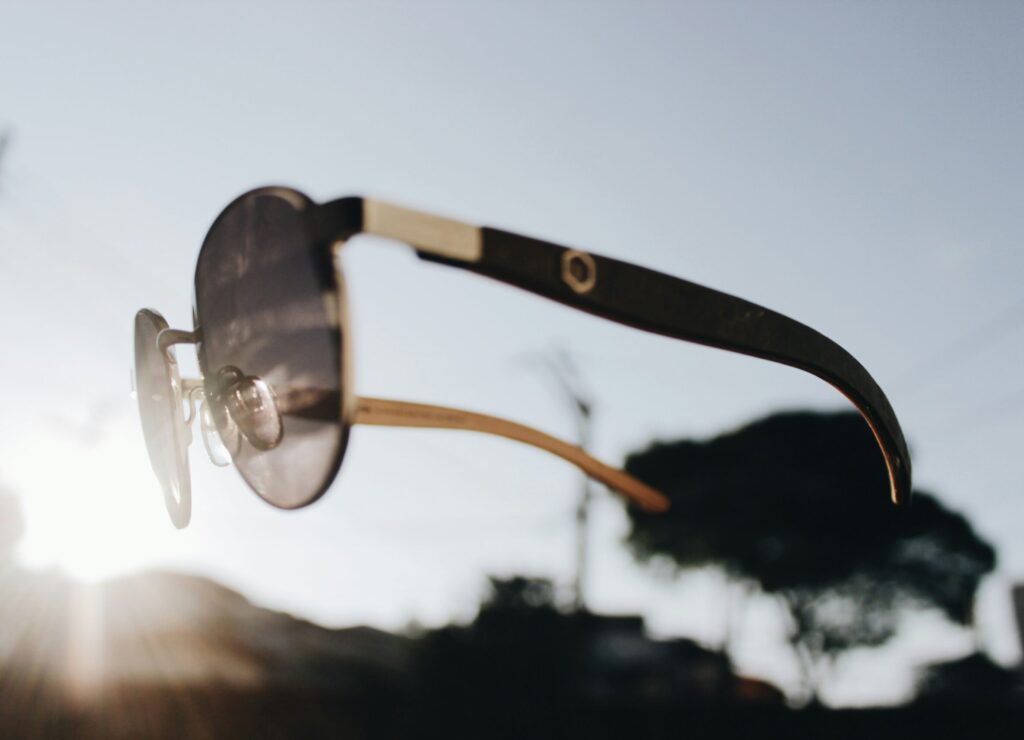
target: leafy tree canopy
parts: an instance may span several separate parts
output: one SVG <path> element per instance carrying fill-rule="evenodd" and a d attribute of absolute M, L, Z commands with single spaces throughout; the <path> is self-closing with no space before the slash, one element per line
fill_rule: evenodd
<path fill-rule="evenodd" d="M 796 623 L 797 641 L 814 638 L 813 653 L 833 653 L 855 645 L 879 645 L 893 634 L 900 608 L 937 608 L 955 623 L 968 624 L 972 620 L 973 600 L 981 578 L 995 567 L 995 553 L 961 514 L 948 510 L 931 495 L 917 491 L 910 507 L 896 508 L 889 502 L 885 467 L 870 430 L 855 413 L 788 412 L 776 414 L 710 440 L 658 443 L 628 458 L 627 471 L 667 493 L 673 504 L 666 514 L 651 514 L 631 507 L 627 543 L 639 561 L 666 560 L 679 569 L 716 566 L 737 580 L 756 583 L 764 592 L 785 598 Z"/>

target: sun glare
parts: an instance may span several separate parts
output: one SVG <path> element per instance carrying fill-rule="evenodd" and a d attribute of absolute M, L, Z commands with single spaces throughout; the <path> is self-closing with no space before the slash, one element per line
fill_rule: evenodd
<path fill-rule="evenodd" d="M 183 541 L 167 523 L 158 488 L 137 431 L 127 419 L 97 440 L 87 442 L 43 430 L 26 437 L 15 454 L 4 465 L 5 477 L 22 502 L 26 532 L 19 551 L 21 562 L 30 567 L 56 567 L 79 579 L 93 581 L 156 564 L 182 548 Z"/>

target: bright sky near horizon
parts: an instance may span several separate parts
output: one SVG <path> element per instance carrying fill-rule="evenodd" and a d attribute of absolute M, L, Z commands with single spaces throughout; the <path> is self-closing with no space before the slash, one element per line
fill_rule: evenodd
<path fill-rule="evenodd" d="M 194 257 L 211 220 L 236 194 L 265 183 L 293 184 L 318 199 L 363 193 L 633 261 L 748 298 L 810 324 L 840 342 L 864 363 L 888 394 L 913 448 L 916 483 L 965 513 L 999 549 L 1001 568 L 982 601 L 990 648 L 1005 661 L 1018 655 L 1003 589 L 1024 576 L 1024 484 L 1019 457 L 1024 431 L 1024 209 L 1024 7 L 1013 3 L 559 3 L 372 3 L 102 4 L 0 2 L 0 127 L 13 131 L 0 171 L 0 327 L 5 345 L 0 387 L 0 482 L 22 496 L 29 526 L 22 560 L 94 578 L 144 567 L 179 567 L 217 577 L 259 602 L 332 624 L 438 622 L 471 614 L 487 573 L 526 572 L 570 579 L 577 474 L 560 461 L 507 442 L 457 434 L 358 428 L 333 491 L 311 508 L 286 515 L 261 504 L 232 470 L 215 470 L 193 445 L 194 523 L 179 533 L 166 520 L 128 391 L 132 316 L 143 305 L 162 310 L 173 326 L 189 328 Z M 535 359 L 557 346 L 573 352 L 598 401 L 594 449 L 613 462 L 657 437 L 709 436 L 778 408 L 841 406 L 832 389 L 796 371 L 630 331 L 457 271 L 418 262 L 407 249 L 362 236 L 345 249 L 357 342 L 356 385 L 362 393 L 455 405 L 506 416 L 571 438 L 574 424 Z M 721 585 L 709 575 L 672 587 L 635 568 L 619 545 L 625 521 L 607 496 L 596 506 L 591 604 L 597 610 L 646 612 L 655 631 L 721 640 Z M 891 700 L 909 687 L 906 657 L 936 658 L 933 624 L 905 639 L 888 656 L 855 656 L 830 695 L 838 702 Z M 775 648 L 778 625 L 765 608 L 746 620 L 740 668 L 786 683 L 795 675 Z M 950 635 L 946 655 L 968 648 L 963 636 Z"/>

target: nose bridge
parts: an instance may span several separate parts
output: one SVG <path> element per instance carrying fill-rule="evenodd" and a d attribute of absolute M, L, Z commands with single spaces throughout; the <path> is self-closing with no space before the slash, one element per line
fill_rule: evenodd
<path fill-rule="evenodd" d="M 223 393 L 219 391 L 212 398 L 205 393 L 204 378 L 178 378 L 177 363 L 172 347 L 181 344 L 197 344 L 201 335 L 198 327 L 191 331 L 167 328 L 160 330 L 156 338 L 157 347 L 170 367 L 181 399 L 187 404 L 188 412 L 183 415 L 182 433 L 189 438 L 182 441 L 186 448 L 191 441 L 191 427 L 197 416 L 201 418 L 201 430 L 206 450 L 212 462 L 219 466 L 224 465 L 223 458 L 230 453 L 222 440 L 213 439 L 218 436 L 212 406 L 223 406 L 224 422 L 239 426 L 237 431 L 259 450 L 271 450 L 279 444 L 283 435 L 283 424 L 272 389 L 261 378 L 245 375 L 235 368 L 238 377 L 228 384 Z M 209 418 L 203 414 L 203 407 L 210 410 Z M 196 407 L 197 399 L 201 407 L 197 414 Z"/>
<path fill-rule="evenodd" d="M 157 343 L 160 350 L 166 355 L 168 349 L 177 344 L 195 344 L 198 340 L 198 330 L 189 331 L 169 328 L 165 328 L 160 331 L 157 336 Z"/>

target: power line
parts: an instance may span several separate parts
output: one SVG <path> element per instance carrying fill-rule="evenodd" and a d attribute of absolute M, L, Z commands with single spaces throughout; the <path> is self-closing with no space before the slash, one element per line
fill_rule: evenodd
<path fill-rule="evenodd" d="M 940 349 L 905 373 L 903 379 L 895 384 L 896 388 L 904 389 L 902 396 L 909 397 L 917 393 L 930 382 L 952 368 L 975 356 L 977 352 L 998 341 L 1024 325 L 1019 319 L 1024 313 L 1024 299 L 1021 299 L 977 326 L 951 343 Z"/>
<path fill-rule="evenodd" d="M 954 422 L 943 429 L 957 432 L 957 438 L 983 427 L 1009 418 L 1024 410 L 1024 388 L 1019 388 L 974 408 L 971 412 L 960 415 Z"/>

